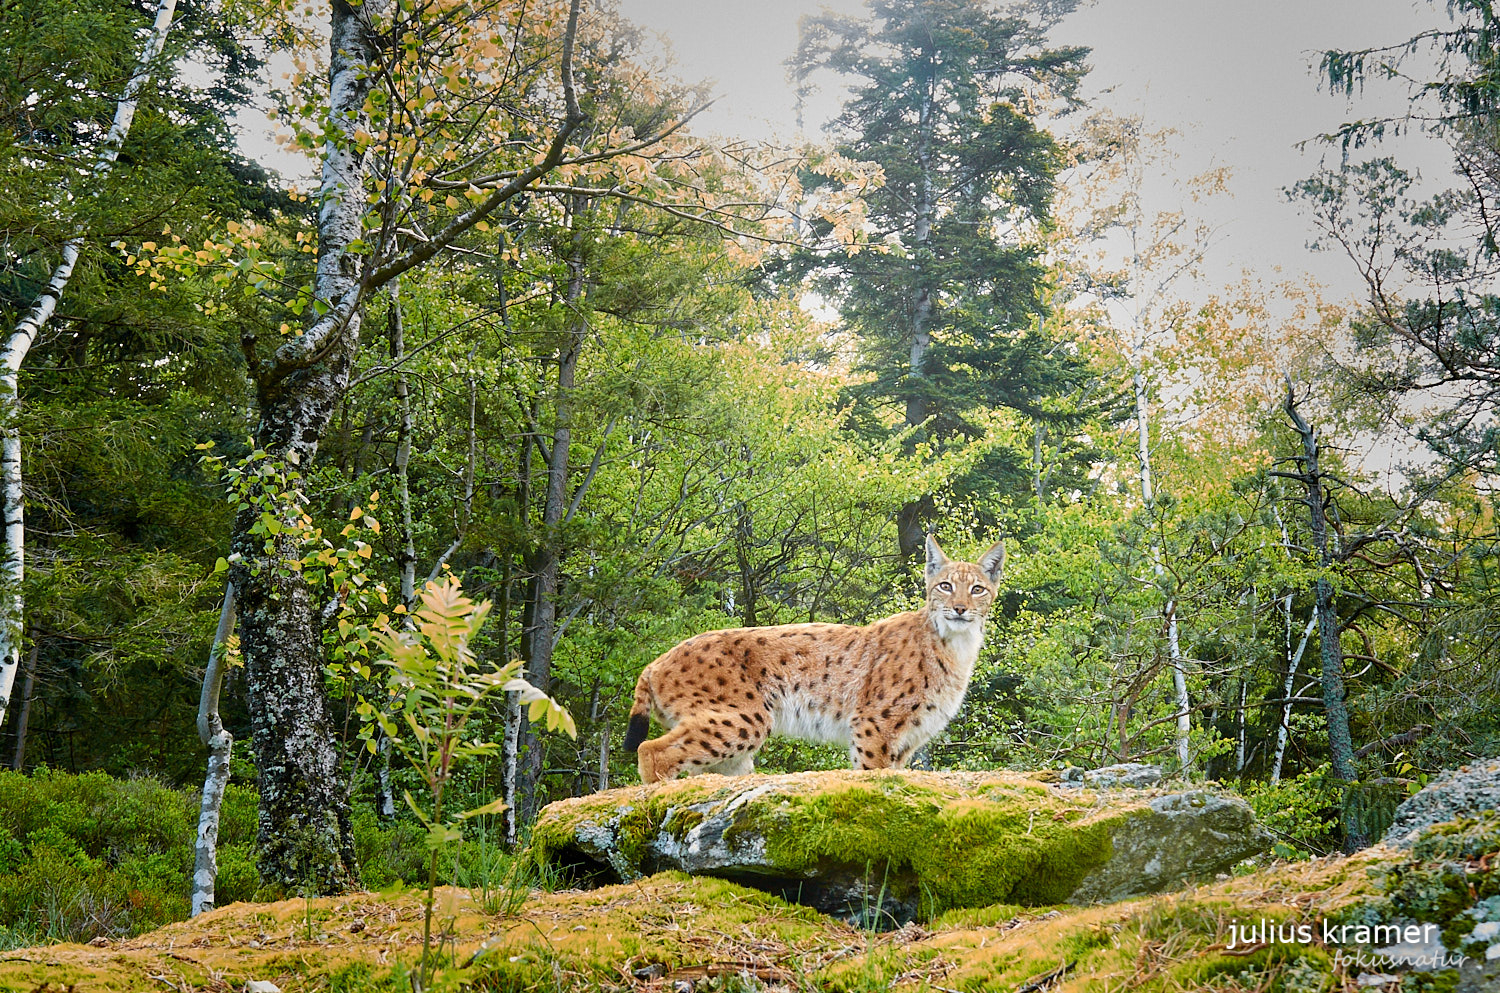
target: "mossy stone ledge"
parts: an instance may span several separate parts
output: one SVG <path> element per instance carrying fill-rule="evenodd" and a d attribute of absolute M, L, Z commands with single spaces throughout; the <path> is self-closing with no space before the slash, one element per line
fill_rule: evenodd
<path fill-rule="evenodd" d="M 553 803 L 544 809 L 533 833 L 533 856 L 585 884 L 624 882 L 669 869 L 730 879 L 866 925 L 928 919 L 950 908 L 1100 902 L 1163 891 L 1208 878 L 1269 847 L 1269 839 L 1242 799 L 1209 791 L 1059 789 L 1022 774 L 866 771 L 735 777 L 708 775 L 648 786 L 627 787 Z"/>

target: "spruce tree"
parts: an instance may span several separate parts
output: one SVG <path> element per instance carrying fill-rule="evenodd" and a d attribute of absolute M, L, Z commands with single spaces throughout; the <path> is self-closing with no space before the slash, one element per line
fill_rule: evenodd
<path fill-rule="evenodd" d="M 1087 50 L 1045 47 L 1045 30 L 1063 10 L 1054 4 L 1034 17 L 998 12 L 982 0 L 871 0 L 869 21 L 828 14 L 807 20 L 791 69 L 804 88 L 825 69 L 859 81 L 834 126 L 841 139 L 839 154 L 881 165 L 885 183 L 868 197 L 874 250 L 829 250 L 792 267 L 814 274 L 814 284 L 838 303 L 846 324 L 860 337 L 861 363 L 872 377 L 856 394 L 870 427 L 891 421 L 880 412 L 894 408 L 912 446 L 921 440 L 935 445 L 983 433 L 976 414 L 1005 406 L 1034 417 L 1055 417 L 1053 398 L 1073 391 L 1084 376 L 1083 366 L 1042 332 L 1044 267 L 1036 239 L 1028 237 L 1047 222 L 1056 174 L 1064 161 L 1058 143 L 1036 120 L 1040 107 L 1071 108 Z M 908 559 L 919 550 L 935 503 L 931 496 L 906 504 L 899 519 L 900 554 Z M 993 490 L 1005 466 L 982 465 L 961 485 L 972 491 Z"/>

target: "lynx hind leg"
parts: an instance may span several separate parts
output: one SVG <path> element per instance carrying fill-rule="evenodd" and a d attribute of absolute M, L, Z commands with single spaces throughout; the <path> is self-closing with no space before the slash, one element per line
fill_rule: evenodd
<path fill-rule="evenodd" d="M 714 765 L 707 768 L 703 771 L 729 776 L 739 776 L 748 775 L 754 772 L 754 751 L 746 751 L 725 759 Z"/>
<path fill-rule="evenodd" d="M 723 715 L 707 715 L 686 719 L 659 738 L 642 743 L 638 753 L 638 764 L 643 784 L 673 779 L 681 773 L 718 772 L 729 775 L 742 775 L 752 771 L 754 752 L 764 740 L 764 731 L 752 731 L 749 725 Z"/>

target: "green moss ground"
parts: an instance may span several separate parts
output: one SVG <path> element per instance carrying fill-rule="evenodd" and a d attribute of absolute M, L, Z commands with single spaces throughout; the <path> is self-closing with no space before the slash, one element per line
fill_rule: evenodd
<path fill-rule="evenodd" d="M 1355 974 L 1335 967 L 1331 949 L 1318 943 L 1229 949 L 1229 928 L 1234 923 L 1390 920 L 1397 916 L 1453 927 L 1476 902 L 1500 892 L 1493 826 L 1488 821 L 1452 830 L 1419 855 L 1377 848 L 1354 857 L 1283 865 L 1180 893 L 1088 908 L 998 906 L 950 910 L 928 924 L 877 935 L 727 881 L 668 873 L 588 891 L 534 893 L 516 915 L 487 915 L 467 891 L 443 889 L 438 906 L 456 963 L 442 969 L 438 989 L 514 991 L 669 990 L 682 979 L 704 993 L 734 990 L 802 991 L 947 990 L 1160 991 L 1201 990 L 1307 993 L 1355 988 Z M 157 993 L 168 990 L 238 993 L 249 979 L 270 980 L 286 993 L 359 993 L 410 989 L 407 971 L 417 958 L 422 909 L 415 893 L 235 905 L 104 948 L 64 945 L 0 953 L 0 992 Z M 1453 989 L 1454 975 L 1407 979 L 1406 991 Z"/>
<path fill-rule="evenodd" d="M 926 928 L 913 925 L 884 935 L 865 932 L 732 882 L 668 873 L 596 890 L 534 895 L 516 916 L 489 916 L 463 891 L 443 890 L 440 904 L 461 964 L 443 969 L 440 989 L 556 991 L 670 989 L 674 980 L 705 981 L 698 989 L 833 990 L 1014 990 L 1067 966 L 1046 988 L 1054 990 L 1311 990 L 1353 980 L 1333 973 L 1328 948 L 1276 946 L 1236 956 L 1225 948 L 1231 921 L 1298 920 L 1354 914 L 1393 895 L 1383 888 L 1400 865 L 1408 877 L 1417 868 L 1386 850 L 1351 858 L 1285 866 L 1188 892 L 1092 908 L 1024 908 L 1009 906 L 950 911 Z M 172 989 L 231 993 L 250 979 L 271 980 L 286 993 L 341 993 L 409 989 L 405 970 L 416 959 L 421 910 L 415 895 L 360 895 L 346 898 L 236 905 L 106 948 L 66 945 L 12 952 L 0 957 L 0 990 L 33 993 L 39 989 L 131 993 Z M 1474 878 L 1481 890 L 1494 882 L 1494 871 L 1480 868 Z M 756 978 L 752 984 L 732 979 L 742 973 Z M 654 966 L 648 980 L 633 975 Z"/>

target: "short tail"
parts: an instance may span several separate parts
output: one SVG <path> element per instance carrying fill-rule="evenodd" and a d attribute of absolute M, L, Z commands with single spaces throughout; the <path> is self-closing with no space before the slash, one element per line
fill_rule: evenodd
<path fill-rule="evenodd" d="M 628 752 L 636 752 L 641 744 L 648 737 L 650 720 L 651 692 L 647 684 L 646 672 L 643 672 L 637 681 L 632 708 L 623 745 L 624 750 Z"/>

